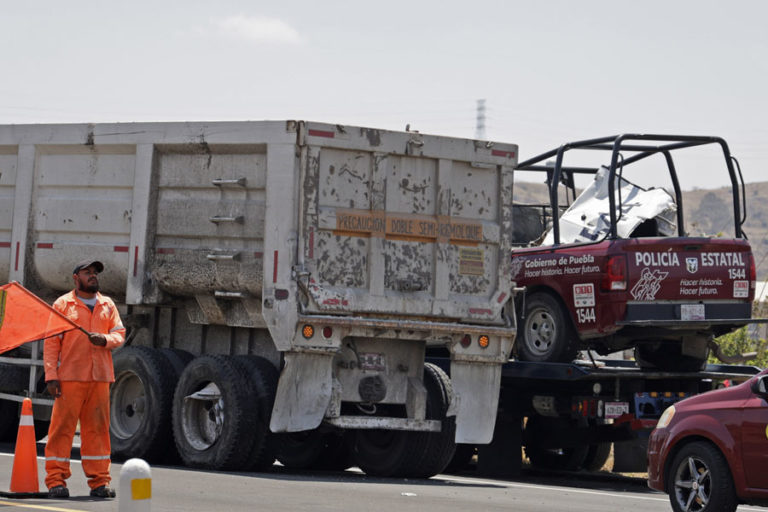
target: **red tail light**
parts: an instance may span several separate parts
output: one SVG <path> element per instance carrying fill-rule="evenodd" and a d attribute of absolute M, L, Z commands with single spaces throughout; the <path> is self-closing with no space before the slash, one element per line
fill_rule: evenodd
<path fill-rule="evenodd" d="M 756 268 L 754 256 L 750 251 L 749 256 L 749 271 L 750 287 L 754 287 L 756 280 Z"/>
<path fill-rule="evenodd" d="M 627 290 L 627 284 L 626 255 L 618 255 L 610 258 L 607 263 L 602 281 L 602 289 L 606 291 Z"/>

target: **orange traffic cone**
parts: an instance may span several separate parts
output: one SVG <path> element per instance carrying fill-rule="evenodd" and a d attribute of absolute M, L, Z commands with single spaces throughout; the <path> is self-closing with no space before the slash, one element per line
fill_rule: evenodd
<path fill-rule="evenodd" d="M 10 487 L 10 491 L 16 493 L 39 493 L 39 487 L 36 442 L 31 398 L 25 398 L 23 402 L 16 443 Z"/>

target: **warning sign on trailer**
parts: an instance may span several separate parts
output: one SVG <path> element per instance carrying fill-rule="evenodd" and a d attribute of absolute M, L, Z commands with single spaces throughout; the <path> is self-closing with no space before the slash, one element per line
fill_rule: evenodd
<path fill-rule="evenodd" d="M 577 284 L 573 285 L 574 304 L 576 308 L 587 307 L 595 307 L 595 302 L 594 285 L 591 283 L 587 283 L 583 284 Z"/>

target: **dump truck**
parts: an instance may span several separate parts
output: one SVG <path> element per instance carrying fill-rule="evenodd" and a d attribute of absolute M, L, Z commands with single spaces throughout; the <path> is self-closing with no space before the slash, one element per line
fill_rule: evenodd
<path fill-rule="evenodd" d="M 292 467 L 353 463 L 373 475 L 427 477 L 440 472 L 452 457 L 456 442 L 484 444 L 492 440 L 503 364 L 508 361 L 517 329 L 510 299 L 514 290 L 509 254 L 512 244 L 512 174 L 518 158 L 516 145 L 305 121 L 141 123 L 0 126 L 0 282 L 17 281 L 48 302 L 72 287 L 72 266 L 85 256 L 105 263 L 100 289 L 118 303 L 127 332 L 126 344 L 114 353 L 116 380 L 111 388 L 111 436 L 114 456 L 181 461 L 189 466 L 218 469 L 260 469 L 278 460 Z M 40 341 L 1 355 L 0 400 L 4 422 L 22 396 L 32 396 L 41 436 L 53 401 L 44 394 Z M 450 354 L 450 379 L 438 366 L 424 362 L 426 347 L 441 347 Z"/>

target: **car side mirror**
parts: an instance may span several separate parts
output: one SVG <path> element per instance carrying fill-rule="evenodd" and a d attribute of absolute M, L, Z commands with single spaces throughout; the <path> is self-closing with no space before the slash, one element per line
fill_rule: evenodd
<path fill-rule="evenodd" d="M 768 375 L 764 375 L 752 382 L 751 389 L 756 395 L 768 400 Z"/>

